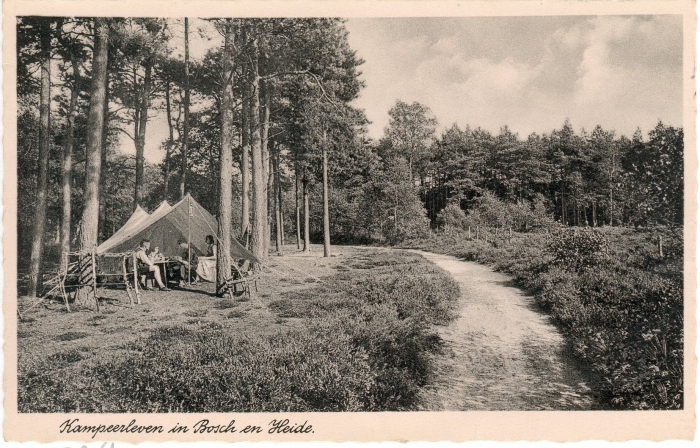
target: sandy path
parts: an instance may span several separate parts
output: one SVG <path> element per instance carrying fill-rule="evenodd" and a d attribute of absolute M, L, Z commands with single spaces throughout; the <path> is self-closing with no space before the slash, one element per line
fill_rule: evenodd
<path fill-rule="evenodd" d="M 565 355 L 563 338 L 546 316 L 536 311 L 533 300 L 511 284 L 510 277 L 475 263 L 460 261 L 453 257 L 421 252 L 417 252 L 446 271 L 459 283 L 461 293 L 459 317 L 447 327 L 439 328 L 440 335 L 446 343 L 444 353 L 436 357 L 437 379 L 423 394 L 426 410 L 521 410 L 564 409 L 579 410 L 595 408 L 595 402 L 583 376 Z"/>

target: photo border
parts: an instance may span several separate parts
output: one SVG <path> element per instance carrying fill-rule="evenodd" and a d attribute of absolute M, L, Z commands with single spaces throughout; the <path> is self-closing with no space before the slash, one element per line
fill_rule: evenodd
<path fill-rule="evenodd" d="M 345 2 L 295 1 L 152 1 L 80 1 L 11 0 L 3 2 L 4 134 L 4 164 L 3 223 L 4 277 L 3 306 L 5 329 L 4 370 L 4 436 L 6 440 L 47 442 L 62 441 L 120 441 L 132 443 L 147 441 L 331 441 L 379 442 L 496 440 L 503 441 L 533 440 L 566 441 L 591 440 L 623 441 L 632 439 L 645 440 L 690 439 L 695 435 L 696 333 L 696 180 L 697 168 L 695 108 L 695 44 L 696 22 L 694 3 L 690 1 L 627 2 L 621 1 L 522 1 L 518 2 L 356 1 Z M 200 17 L 391 17 L 617 15 L 651 15 L 655 14 L 679 14 L 683 16 L 683 76 L 685 213 L 684 238 L 684 409 L 679 411 L 504 411 L 335 413 L 229 413 L 191 414 L 53 414 L 17 413 L 17 347 L 16 236 L 17 232 L 16 129 L 16 16 L 28 15 L 79 16 Z M 224 426 L 234 419 L 237 426 L 256 425 L 266 430 L 259 434 L 167 434 L 100 434 L 93 438 L 91 434 L 68 434 L 59 432 L 60 423 L 75 418 L 85 425 L 127 424 L 133 419 L 140 425 L 162 425 L 167 430 L 175 424 L 191 425 L 204 418 Z M 274 419 L 289 419 L 291 424 L 307 422 L 315 428 L 312 434 L 267 434 L 268 423 Z"/>

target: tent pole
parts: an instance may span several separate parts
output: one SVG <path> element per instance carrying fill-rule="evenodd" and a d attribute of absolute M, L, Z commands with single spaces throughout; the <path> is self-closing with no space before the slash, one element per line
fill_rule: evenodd
<path fill-rule="evenodd" d="M 187 238 L 188 244 L 188 266 L 187 270 L 188 274 L 187 283 L 189 287 L 191 284 L 191 241 L 190 220 L 192 211 L 191 206 L 190 198 L 189 192 L 187 196 L 188 198 L 188 213 L 187 228 L 188 234 Z"/>

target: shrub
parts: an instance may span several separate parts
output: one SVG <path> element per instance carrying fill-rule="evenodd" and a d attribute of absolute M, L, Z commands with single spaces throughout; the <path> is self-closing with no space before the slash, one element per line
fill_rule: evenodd
<path fill-rule="evenodd" d="M 513 275 L 520 284 L 534 294 L 536 302 L 550 313 L 578 357 L 583 360 L 598 379 L 593 384 L 609 406 L 621 409 L 680 409 L 683 405 L 683 298 L 682 251 L 671 250 L 663 259 L 659 257 L 652 233 L 620 228 L 597 230 L 563 228 L 550 235 L 538 233 L 515 234 L 509 244 L 495 245 L 442 234 L 429 239 L 409 242 L 411 246 L 490 264 Z M 669 232 L 664 232 L 671 248 L 683 244 Z"/>
<path fill-rule="evenodd" d="M 607 258 L 609 243 L 604 234 L 595 230 L 564 228 L 553 234 L 550 242 L 547 247 L 548 252 L 554 257 L 554 262 L 575 270 L 588 269 L 599 265 L 603 260 Z"/>
<path fill-rule="evenodd" d="M 22 394 L 40 398 L 33 402 L 20 399 L 22 412 L 201 412 L 330 411 L 354 411 L 362 409 L 367 387 L 374 379 L 363 352 L 352 347 L 349 338 L 336 334 L 299 331 L 256 339 L 229 335 L 219 331 L 192 333 L 185 339 L 162 339 L 170 328 L 166 327 L 163 331 L 141 341 L 134 347 L 140 354 L 121 360 L 103 363 L 84 368 L 79 377 L 85 380 L 85 384 L 72 384 L 62 377 L 53 378 L 48 374 L 23 375 L 19 378 Z M 40 399 L 47 396 L 53 397 L 50 401 Z M 174 327 L 176 333 L 182 328 Z"/>
<path fill-rule="evenodd" d="M 451 229 L 464 229 L 467 224 L 467 217 L 463 210 L 460 208 L 458 203 L 452 203 L 448 205 L 437 214 L 437 225 L 446 230 Z"/>
<path fill-rule="evenodd" d="M 477 198 L 465 221 L 465 225 L 473 227 L 478 226 L 482 227 L 503 228 L 511 227 L 519 231 L 529 231 L 534 229 L 549 228 L 553 227 L 554 222 L 546 211 L 545 198 L 538 194 L 532 202 L 521 200 L 514 203 L 506 203 L 492 193 L 487 191 L 481 197 Z"/>

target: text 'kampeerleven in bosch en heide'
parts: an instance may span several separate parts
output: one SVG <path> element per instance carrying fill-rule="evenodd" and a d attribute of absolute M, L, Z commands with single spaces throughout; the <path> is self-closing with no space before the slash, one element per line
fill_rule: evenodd
<path fill-rule="evenodd" d="M 266 431 L 263 427 L 254 425 L 242 425 L 237 428 L 235 420 L 231 420 L 228 424 L 215 424 L 207 419 L 203 419 L 190 426 L 177 424 L 168 430 L 169 434 L 189 433 L 198 434 L 230 434 L 234 433 L 247 434 L 254 434 L 266 432 L 272 434 L 305 434 L 314 433 L 313 427 L 306 420 L 303 424 L 291 423 L 289 419 L 274 419 L 268 423 Z M 78 418 L 64 421 L 59 427 L 59 433 L 74 434 L 84 433 L 91 434 L 94 439 L 98 434 L 112 434 L 117 433 L 142 434 L 163 433 L 167 431 L 160 425 L 138 425 L 135 419 L 126 424 L 111 424 L 81 425 Z"/>

